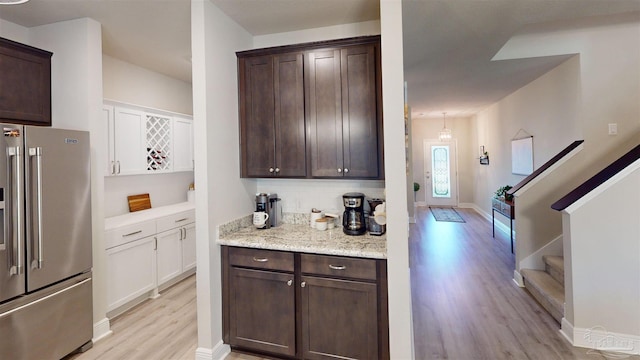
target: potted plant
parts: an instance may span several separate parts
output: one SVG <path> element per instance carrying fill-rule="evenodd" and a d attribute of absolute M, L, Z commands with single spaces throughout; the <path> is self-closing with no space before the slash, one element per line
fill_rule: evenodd
<path fill-rule="evenodd" d="M 495 194 L 497 198 L 502 198 L 507 201 L 512 201 L 514 196 L 506 193 L 513 187 L 509 185 L 506 185 L 501 187 L 496 190 Z"/>
<path fill-rule="evenodd" d="M 413 183 L 414 198 L 414 202 L 416 201 L 417 193 L 420 189 L 420 184 L 416 182 Z"/>

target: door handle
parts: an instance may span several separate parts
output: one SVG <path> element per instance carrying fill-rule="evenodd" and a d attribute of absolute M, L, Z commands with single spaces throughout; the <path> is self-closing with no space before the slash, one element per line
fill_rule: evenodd
<path fill-rule="evenodd" d="M 9 162 L 8 168 L 10 173 L 8 177 L 12 183 L 9 187 L 10 191 L 9 200 L 10 198 L 10 207 L 8 212 L 11 219 L 9 227 L 11 233 L 10 237 L 13 243 L 10 249 L 12 259 L 9 264 L 9 275 L 16 275 L 22 273 L 22 251 L 21 247 L 23 235 L 22 232 L 22 206 L 21 171 L 20 166 L 22 162 L 21 157 L 21 147 L 11 147 L 7 149 L 7 154 Z"/>
<path fill-rule="evenodd" d="M 43 249 L 42 212 L 42 147 L 36 147 L 34 148 L 29 148 L 29 157 L 34 158 L 35 156 L 36 164 L 36 185 L 37 191 L 36 195 L 37 209 L 37 228 L 38 244 L 37 257 L 32 265 L 32 268 L 42 269 L 43 259 Z"/>

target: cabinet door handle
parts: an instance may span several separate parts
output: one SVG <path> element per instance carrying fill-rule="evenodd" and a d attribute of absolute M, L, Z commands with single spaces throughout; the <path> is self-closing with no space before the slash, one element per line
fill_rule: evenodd
<path fill-rule="evenodd" d="M 122 235 L 122 237 L 126 237 L 134 235 L 141 233 L 142 233 L 142 230 L 140 230 L 130 233 Z"/>
<path fill-rule="evenodd" d="M 185 236 L 184 235 L 184 228 L 180 228 L 180 240 L 184 240 Z"/>
<path fill-rule="evenodd" d="M 157 250 L 158 246 L 157 245 L 157 237 L 154 237 L 154 250 Z"/>
<path fill-rule="evenodd" d="M 116 174 L 120 174 L 121 170 L 120 162 L 119 160 L 115 163 L 117 163 L 117 170 Z"/>
<path fill-rule="evenodd" d="M 253 261 L 258 262 L 267 262 L 268 260 L 268 258 L 259 258 L 253 257 Z"/>
<path fill-rule="evenodd" d="M 348 173 L 349 171 L 349 169 L 348 168 L 344 168 L 344 173 Z"/>
<path fill-rule="evenodd" d="M 115 175 L 115 162 L 113 161 L 111 161 L 111 175 Z"/>
<path fill-rule="evenodd" d="M 329 264 L 329 268 L 333 270 L 345 270 L 346 268 L 346 266 L 342 265 L 335 265 Z"/>
<path fill-rule="evenodd" d="M 341 167 L 340 169 L 339 167 L 337 170 L 338 173 L 341 173 L 342 171 Z"/>
<path fill-rule="evenodd" d="M 277 166 L 275 169 L 275 173 L 279 173 L 280 171 L 280 170 Z"/>
<path fill-rule="evenodd" d="M 270 167 L 269 170 L 270 173 L 272 173 L 276 170 L 272 167 Z"/>
<path fill-rule="evenodd" d="M 304 288 L 306 287 L 306 283 L 304 280 L 301 284 L 301 287 Z"/>
<path fill-rule="evenodd" d="M 290 279 L 290 280 L 287 281 L 287 285 L 290 286 L 292 286 L 293 282 L 294 281 Z"/>

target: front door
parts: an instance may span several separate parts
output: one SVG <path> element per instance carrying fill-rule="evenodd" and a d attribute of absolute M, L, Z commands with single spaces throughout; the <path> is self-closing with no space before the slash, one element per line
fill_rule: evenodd
<path fill-rule="evenodd" d="M 458 188 L 457 181 L 457 153 L 455 140 L 447 142 L 440 142 L 436 140 L 425 140 L 424 145 L 424 157 L 425 161 L 424 168 L 425 174 L 424 178 L 425 184 L 426 202 L 428 206 L 451 206 L 453 207 L 458 205 L 458 197 L 457 192 Z"/>

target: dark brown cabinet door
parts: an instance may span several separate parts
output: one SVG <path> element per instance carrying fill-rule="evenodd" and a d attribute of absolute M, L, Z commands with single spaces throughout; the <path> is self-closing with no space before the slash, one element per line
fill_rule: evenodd
<path fill-rule="evenodd" d="M 278 55 L 274 57 L 274 72 L 275 136 L 275 169 L 276 176 L 291 177 L 306 177 L 306 154 L 304 105 L 303 53 Z"/>
<path fill-rule="evenodd" d="M 274 176 L 293 177 L 306 177 L 304 102 L 303 61 L 302 52 L 292 54 L 268 55 L 243 58 L 239 60 L 241 77 L 240 100 L 242 177 L 270 177 Z"/>
<path fill-rule="evenodd" d="M 230 345 L 277 354 L 292 356 L 296 354 L 295 341 L 295 290 L 293 285 L 294 275 L 285 273 L 231 267 L 229 275 L 229 315 Z"/>
<path fill-rule="evenodd" d="M 343 161 L 342 126 L 342 103 L 340 65 L 340 50 L 329 50 L 327 51 L 314 51 L 307 54 L 308 59 L 306 76 L 308 117 L 310 132 L 309 144 L 310 151 L 311 177 L 337 177 L 342 176 Z"/>
<path fill-rule="evenodd" d="M 372 45 L 347 48 L 341 50 L 341 72 L 343 105 L 342 109 L 343 143 L 343 150 L 344 164 L 343 173 L 344 177 L 365 178 L 375 178 L 379 176 L 378 130 L 376 92 L 376 66 L 375 49 Z"/>
<path fill-rule="evenodd" d="M 240 118 L 242 174 L 245 177 L 263 177 L 272 175 L 275 168 L 274 146 L 275 142 L 274 115 L 274 91 L 273 56 L 260 56 L 241 60 L 239 72 L 241 76 L 240 103 Z"/>
<path fill-rule="evenodd" d="M 303 355 L 304 359 L 378 359 L 377 318 L 377 284 L 308 276 L 302 276 L 302 284 L 301 307 Z"/>
<path fill-rule="evenodd" d="M 52 53 L 8 40 L 0 37 L 0 122 L 51 126 L 51 59 Z"/>
<path fill-rule="evenodd" d="M 377 48 L 374 44 L 335 49 L 311 51 L 307 53 L 306 85 L 309 128 L 309 156 L 311 164 L 311 177 L 319 177 L 381 178 L 381 130 L 380 114 L 378 110 Z"/>

